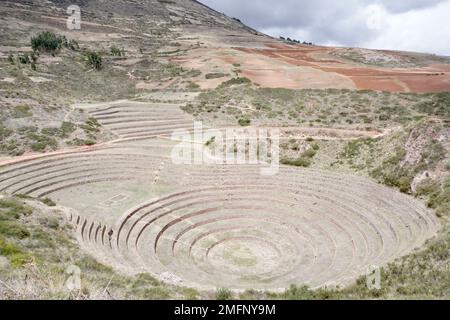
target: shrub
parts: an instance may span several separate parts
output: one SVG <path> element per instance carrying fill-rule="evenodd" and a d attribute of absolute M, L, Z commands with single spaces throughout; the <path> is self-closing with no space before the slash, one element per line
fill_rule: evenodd
<path fill-rule="evenodd" d="M 123 48 L 121 49 L 115 46 L 112 46 L 110 49 L 111 55 L 116 56 L 125 56 L 125 50 Z"/>
<path fill-rule="evenodd" d="M 66 46 L 70 49 L 74 51 L 75 51 L 79 50 L 79 46 L 78 42 L 74 40 L 70 40 L 67 44 Z"/>
<path fill-rule="evenodd" d="M 234 85 L 251 84 L 251 80 L 245 77 L 236 77 L 222 83 L 218 88 L 224 88 L 229 87 Z"/>
<path fill-rule="evenodd" d="M 370 172 L 371 176 L 375 178 L 381 179 L 381 182 L 385 185 L 398 188 L 401 192 L 406 193 L 411 193 L 411 185 L 414 179 L 414 173 L 406 168 L 392 167 L 388 167 L 384 169 L 380 167 Z"/>
<path fill-rule="evenodd" d="M 208 79 L 215 79 L 222 78 L 227 76 L 227 74 L 221 73 L 209 73 L 205 75 L 205 78 Z"/>
<path fill-rule="evenodd" d="M 312 291 L 306 286 L 302 286 L 300 287 L 292 284 L 288 290 L 287 288 L 283 295 L 283 298 L 287 300 L 311 300 L 316 299 L 316 297 L 314 293 L 314 291 Z"/>
<path fill-rule="evenodd" d="M 100 132 L 100 128 L 101 126 L 99 122 L 94 118 L 88 118 L 85 124 L 84 124 L 80 126 L 86 133 L 87 134 L 92 134 Z"/>
<path fill-rule="evenodd" d="M 44 134 L 38 134 L 32 133 L 27 135 L 29 139 L 33 140 L 33 142 L 30 146 L 33 151 L 38 152 L 44 151 L 49 148 L 50 149 L 56 149 L 58 145 L 58 143 L 55 139 Z"/>
<path fill-rule="evenodd" d="M 215 300 L 231 300 L 233 299 L 233 295 L 231 291 L 229 289 L 223 288 L 219 288 L 216 292 L 215 298 L 217 299 Z"/>
<path fill-rule="evenodd" d="M 190 82 L 188 83 L 186 89 L 192 91 L 196 91 L 200 89 L 202 87 L 196 83 L 192 81 L 188 81 Z"/>
<path fill-rule="evenodd" d="M 212 137 L 205 143 L 205 147 L 206 145 L 207 147 L 211 145 L 215 142 L 216 137 Z"/>
<path fill-rule="evenodd" d="M 52 200 L 49 198 L 45 198 L 40 201 L 48 206 L 51 207 L 57 206 L 56 205 L 56 203 Z"/>
<path fill-rule="evenodd" d="M 361 150 L 364 146 L 367 147 L 372 148 L 376 140 L 371 138 L 362 138 L 348 142 L 344 149 L 340 154 L 340 155 L 349 159 L 356 157 L 360 154 Z M 395 161 L 397 162 L 391 164 L 398 164 L 403 158 L 406 154 L 406 152 L 407 151 L 403 150 L 405 153 L 399 154 L 387 161 Z"/>
<path fill-rule="evenodd" d="M 421 164 L 422 165 L 426 168 L 434 168 L 437 164 L 441 160 L 445 159 L 447 152 L 445 148 L 439 141 L 433 140 L 427 147 L 425 151 L 422 155 Z"/>
<path fill-rule="evenodd" d="M 436 183 L 432 185 L 428 188 L 426 186 L 421 188 L 420 190 L 422 193 L 427 191 L 431 192 L 429 194 L 428 207 L 435 209 L 438 216 L 442 217 L 445 215 L 449 215 L 450 211 L 450 180 L 448 180 L 441 186 L 437 185 Z"/>
<path fill-rule="evenodd" d="M 93 140 L 89 139 L 82 139 L 76 138 L 72 141 L 67 143 L 69 144 L 77 146 L 91 146 L 96 144 L 97 143 Z"/>
<path fill-rule="evenodd" d="M 30 58 L 27 53 L 23 55 L 19 55 L 18 58 L 19 62 L 22 64 L 29 64 L 31 63 Z"/>
<path fill-rule="evenodd" d="M 307 158 L 303 157 L 301 157 L 297 159 L 290 159 L 286 158 L 281 160 L 281 163 L 285 165 L 288 165 L 302 167 L 307 167 L 311 166 L 311 160 Z"/>
<path fill-rule="evenodd" d="M 24 227 L 20 224 L 14 221 L 11 221 L 7 220 L 5 221 L 0 221 L 0 234 L 4 236 L 18 239 L 22 239 L 26 238 L 30 236 L 30 232 Z"/>
<path fill-rule="evenodd" d="M 74 132 L 76 128 L 74 123 L 63 121 L 60 128 L 60 137 L 65 138 L 67 138 L 70 134 Z"/>
<path fill-rule="evenodd" d="M 60 50 L 63 44 L 64 40 L 64 38 L 57 35 L 51 32 L 47 31 L 45 31 L 36 36 L 31 38 L 31 44 L 33 51 L 41 51 L 52 52 L 52 53 Z"/>
<path fill-rule="evenodd" d="M 249 126 L 251 124 L 251 120 L 247 118 L 242 118 L 238 120 L 239 125 L 242 126 Z"/>
<path fill-rule="evenodd" d="M 192 288 L 183 288 L 183 295 L 186 300 L 198 300 L 200 294 L 196 289 Z"/>
<path fill-rule="evenodd" d="M 86 54 L 87 61 L 87 65 L 92 68 L 96 70 L 100 70 L 102 67 L 102 58 L 99 53 L 91 51 Z"/>

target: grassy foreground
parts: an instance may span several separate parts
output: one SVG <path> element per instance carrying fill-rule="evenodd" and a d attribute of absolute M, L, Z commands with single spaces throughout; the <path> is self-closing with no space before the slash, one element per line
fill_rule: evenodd
<path fill-rule="evenodd" d="M 367 290 L 366 277 L 362 277 L 353 285 L 344 289 L 335 288 L 312 290 L 306 287 L 293 285 L 283 293 L 274 293 L 249 290 L 237 294 L 226 289 L 219 289 L 215 292 L 200 292 L 191 288 L 176 287 L 164 284 L 148 274 L 129 276 L 121 274 L 107 266 L 103 265 L 82 250 L 72 236 L 71 226 L 65 222 L 64 209 L 56 206 L 49 199 L 32 199 L 20 197 L 1 197 L 0 202 L 0 299 L 210 299 L 214 298 L 223 300 L 232 299 L 381 299 L 386 298 L 409 299 L 415 298 L 436 299 L 450 299 L 450 274 L 449 270 L 450 252 L 450 232 L 448 228 L 428 244 L 424 249 L 390 264 L 382 270 L 382 288 L 378 290 Z M 71 266 L 80 268 L 81 289 L 69 290 L 66 283 L 74 276 Z"/>

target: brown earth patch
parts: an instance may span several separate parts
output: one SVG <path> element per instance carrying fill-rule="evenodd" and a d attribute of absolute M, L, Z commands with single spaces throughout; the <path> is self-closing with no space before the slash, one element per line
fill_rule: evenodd
<path fill-rule="evenodd" d="M 267 58 L 280 60 L 294 66 L 304 67 L 308 67 L 328 73 L 338 74 L 345 77 L 355 83 L 357 89 L 364 89 L 394 92 L 414 92 L 418 93 L 429 92 L 450 91 L 450 76 L 449 72 L 450 66 L 443 64 L 435 64 L 424 68 L 404 69 L 400 71 L 397 69 L 356 67 L 335 59 L 327 59 L 326 55 L 333 48 L 301 46 L 275 45 L 269 44 L 267 49 L 234 48 L 254 56 L 261 55 Z M 271 87 L 271 83 L 278 85 L 287 81 L 281 78 L 277 81 L 276 79 L 272 78 L 270 82 L 264 81 L 260 82 L 265 78 L 260 76 L 260 72 L 250 72 L 244 69 L 244 74 L 257 83 Z M 320 79 L 312 79 L 311 84 L 308 88 L 316 88 L 318 87 L 327 88 L 331 87 L 329 83 L 320 84 Z M 293 85 L 287 82 L 289 88 L 295 87 L 300 88 L 305 86 L 297 84 Z M 269 77 L 275 77 L 278 75 L 272 73 Z"/>

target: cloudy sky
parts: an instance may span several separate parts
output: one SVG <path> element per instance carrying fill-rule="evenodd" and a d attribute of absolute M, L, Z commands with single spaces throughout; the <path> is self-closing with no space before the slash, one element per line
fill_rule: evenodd
<path fill-rule="evenodd" d="M 427 52 L 450 56 L 450 0 L 290 0 L 199 0 L 207 5 L 230 16 L 238 18 L 248 25 L 260 31 L 276 37 L 283 36 L 324 45 L 334 45 Z"/>

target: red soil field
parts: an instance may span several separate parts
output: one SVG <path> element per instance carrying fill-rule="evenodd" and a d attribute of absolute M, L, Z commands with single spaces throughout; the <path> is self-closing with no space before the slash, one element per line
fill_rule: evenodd
<path fill-rule="evenodd" d="M 321 59 L 317 58 L 318 54 L 324 56 L 333 51 L 333 48 L 320 47 L 296 46 L 280 45 L 268 44 L 268 49 L 234 48 L 234 49 L 255 56 L 263 56 L 271 59 L 275 59 L 295 66 L 312 68 L 329 73 L 334 73 L 345 77 L 352 81 L 357 89 L 364 89 L 395 92 L 409 92 L 420 93 L 431 92 L 450 91 L 450 66 L 443 64 L 435 64 L 420 68 L 397 68 L 375 67 L 364 67 L 353 65 L 349 62 L 341 61 L 332 57 Z M 258 84 L 261 80 L 255 70 L 246 70 L 244 64 L 242 67 L 243 74 Z M 286 87 L 290 88 L 295 87 L 290 79 L 284 77 L 280 74 L 281 79 L 273 79 L 270 81 L 281 87 L 285 81 Z M 299 85 L 298 88 L 304 88 L 306 85 Z M 276 76 L 276 73 L 272 73 L 271 76 Z M 330 87 L 329 84 L 325 87 Z"/>

